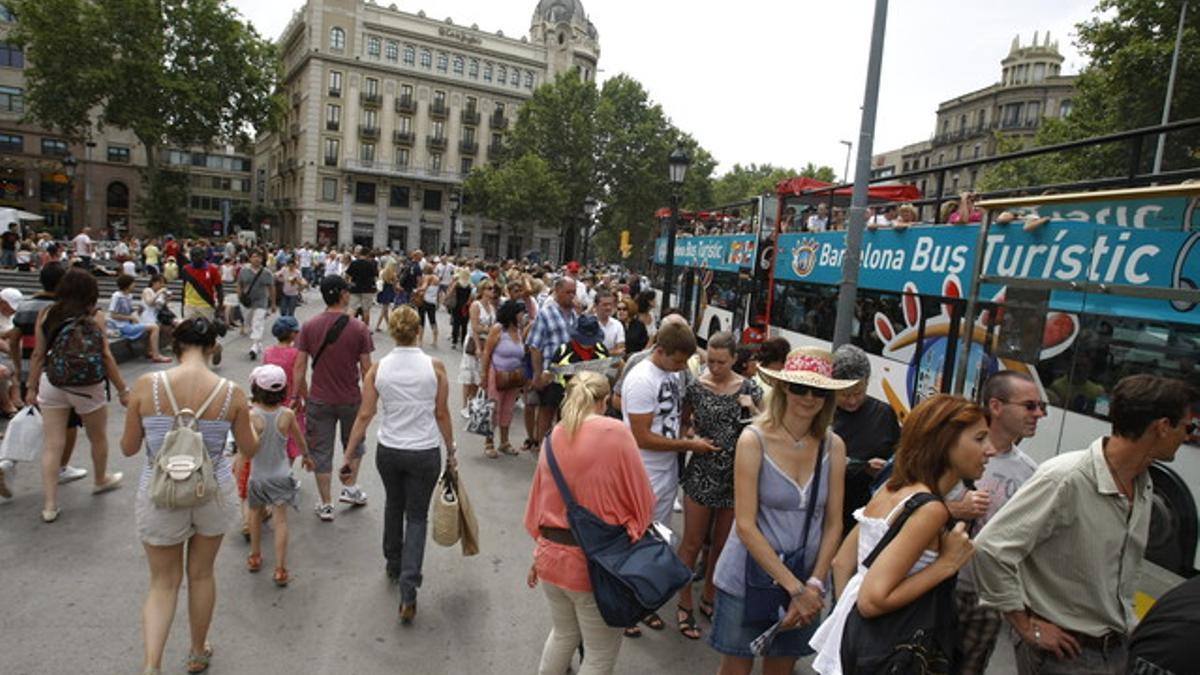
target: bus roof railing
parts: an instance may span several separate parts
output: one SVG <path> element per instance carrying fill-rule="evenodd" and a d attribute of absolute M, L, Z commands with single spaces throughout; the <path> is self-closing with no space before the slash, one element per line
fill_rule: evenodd
<path fill-rule="evenodd" d="M 1193 184 L 1178 184 L 1087 192 L 1077 192 L 1069 194 L 1030 195 L 1018 197 L 993 199 L 977 202 L 977 206 L 986 209 L 999 209 L 1032 204 L 1045 205 L 1064 204 L 1103 200 L 1138 199 L 1161 197 L 1192 196 L 1200 194 L 1200 183 Z"/>

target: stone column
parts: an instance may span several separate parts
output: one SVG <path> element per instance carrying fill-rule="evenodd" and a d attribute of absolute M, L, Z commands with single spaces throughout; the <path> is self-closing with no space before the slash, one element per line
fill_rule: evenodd
<path fill-rule="evenodd" d="M 373 245 L 378 251 L 388 247 L 388 224 L 387 220 L 390 188 L 386 181 L 382 181 L 377 184 L 377 207 L 374 231 Z"/>
<path fill-rule="evenodd" d="M 345 179 L 345 188 L 342 193 L 342 206 L 340 222 L 338 230 L 337 242 L 339 246 L 350 246 L 353 241 L 353 187 L 352 180 L 348 175 Z"/>

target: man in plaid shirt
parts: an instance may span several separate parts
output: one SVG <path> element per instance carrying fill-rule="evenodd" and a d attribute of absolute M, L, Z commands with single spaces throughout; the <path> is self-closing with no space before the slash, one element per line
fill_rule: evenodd
<path fill-rule="evenodd" d="M 562 345 L 568 343 L 577 320 L 575 308 L 576 283 L 571 277 L 563 276 L 556 280 L 553 287 L 553 298 L 538 313 L 528 338 L 533 371 L 531 395 L 526 402 L 537 406 L 537 438 L 542 438 L 548 433 L 554 421 L 563 396 L 562 387 L 551 386 L 555 378 L 544 369 L 546 363 Z"/>

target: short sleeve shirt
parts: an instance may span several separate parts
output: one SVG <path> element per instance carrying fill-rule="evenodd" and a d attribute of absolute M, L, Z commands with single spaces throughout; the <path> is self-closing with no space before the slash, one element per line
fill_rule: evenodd
<path fill-rule="evenodd" d="M 669 372 L 661 369 L 651 359 L 647 358 L 636 365 L 625 378 L 621 391 L 623 418 L 628 426 L 631 415 L 652 414 L 651 432 L 669 439 L 681 438 L 681 428 L 684 388 L 683 374 L 679 372 Z M 649 452 L 642 450 L 643 461 L 647 467 L 661 471 L 675 467 L 678 461 L 676 453 L 666 452 Z"/>
<path fill-rule="evenodd" d="M 146 265 L 158 265 L 161 252 L 157 246 L 150 244 L 143 249 L 143 253 Z"/>
<path fill-rule="evenodd" d="M 573 309 L 565 311 L 555 303 L 548 303 L 538 314 L 530 333 L 528 340 L 529 345 L 540 350 L 544 357 L 550 357 L 560 346 L 569 342 L 571 333 L 577 320 L 577 316 Z"/>
<path fill-rule="evenodd" d="M 237 281 L 240 289 L 244 289 L 250 300 L 249 307 L 263 309 L 268 307 L 270 289 L 274 282 L 274 277 L 265 267 L 261 267 L 257 271 L 249 266 L 245 266 L 240 270 Z"/>
<path fill-rule="evenodd" d="M 322 349 L 327 333 L 342 314 L 335 312 L 323 312 L 303 324 L 296 342 L 297 349 L 308 354 L 310 361 L 320 351 L 320 358 L 312 373 L 308 397 L 317 402 L 334 405 L 358 405 L 361 401 L 360 374 L 359 366 L 360 356 L 374 352 L 373 340 L 367 326 L 360 320 L 351 318 L 338 339 Z"/>
<path fill-rule="evenodd" d="M 619 344 L 625 343 L 625 332 L 624 327 L 619 320 L 610 317 L 607 323 L 602 323 L 601 327 L 604 335 L 603 344 L 610 352 Z"/>
<path fill-rule="evenodd" d="M 189 264 L 183 267 L 183 271 L 191 275 L 208 293 L 215 302 L 220 302 L 221 297 L 217 290 L 221 283 L 221 271 L 216 265 L 206 264 L 203 268 L 198 269 Z M 205 301 L 190 283 L 184 282 L 184 301 L 187 306 L 198 307 L 208 307 L 212 305 Z"/>
<path fill-rule="evenodd" d="M 376 263 L 372 260 L 357 258 L 349 265 L 346 274 L 350 277 L 351 285 L 351 292 L 355 294 L 372 294 L 377 291 L 376 282 L 378 271 Z"/>
<path fill-rule="evenodd" d="M 72 240 L 75 254 L 82 257 L 88 257 L 92 255 L 92 240 L 87 234 L 81 233 Z"/>

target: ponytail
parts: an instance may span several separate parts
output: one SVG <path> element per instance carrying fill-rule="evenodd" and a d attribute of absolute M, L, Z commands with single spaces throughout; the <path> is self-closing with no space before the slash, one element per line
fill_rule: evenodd
<path fill-rule="evenodd" d="M 608 396 L 611 390 L 607 378 L 599 373 L 584 371 L 575 375 L 567 385 L 566 396 L 560 410 L 561 424 L 568 437 L 572 437 L 588 416 L 592 414 L 595 404 Z"/>

